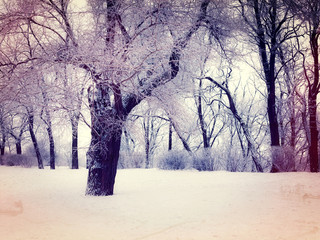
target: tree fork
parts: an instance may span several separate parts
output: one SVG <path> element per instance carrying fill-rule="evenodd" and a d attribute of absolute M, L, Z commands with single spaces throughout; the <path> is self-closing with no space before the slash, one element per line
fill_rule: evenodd
<path fill-rule="evenodd" d="M 142 99 L 151 94 L 154 89 L 162 85 L 176 77 L 179 71 L 179 64 L 182 51 L 186 46 L 192 36 L 199 28 L 206 15 L 207 8 L 211 0 L 204 0 L 201 5 L 200 11 L 197 21 L 194 23 L 186 34 L 175 42 L 169 58 L 169 71 L 164 72 L 161 77 L 157 77 L 141 84 L 141 94 L 138 96 L 129 93 L 126 97 L 121 95 L 120 86 L 103 84 L 109 80 L 93 70 L 90 66 L 83 64 L 79 66 L 90 72 L 93 78 L 95 85 L 94 89 L 88 94 L 92 125 L 91 128 L 91 141 L 89 149 L 87 153 L 87 159 L 89 171 L 86 195 L 102 196 L 113 195 L 113 192 L 119 155 L 122 130 L 122 124 L 130 112 Z M 111 1 L 107 5 L 109 14 L 107 21 L 111 24 L 108 24 L 108 28 L 106 39 L 106 48 L 112 51 L 117 17 L 115 6 L 116 0 Z M 109 91 L 113 91 L 114 105 L 111 104 L 110 100 Z"/>

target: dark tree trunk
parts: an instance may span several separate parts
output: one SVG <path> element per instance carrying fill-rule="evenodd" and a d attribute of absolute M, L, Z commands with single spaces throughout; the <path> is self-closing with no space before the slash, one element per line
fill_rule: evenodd
<path fill-rule="evenodd" d="M 296 140 L 296 125 L 295 112 L 293 108 L 292 111 L 290 118 L 290 126 L 291 130 L 290 145 L 292 148 L 294 153 L 295 150 Z M 291 106 L 293 107 L 292 103 Z"/>
<path fill-rule="evenodd" d="M 319 78 L 319 49 L 318 42 L 319 34 L 317 33 L 318 29 L 314 29 L 313 33 L 311 34 L 311 38 L 310 40 L 313 59 L 314 69 L 313 76 L 314 74 L 313 84 L 310 85 L 309 90 L 309 119 L 310 135 L 311 139 L 309 148 L 310 168 L 310 172 L 319 172 L 319 167 L 318 144 L 318 139 L 317 116 L 317 96 L 319 92 L 319 83 L 320 85 Z"/>
<path fill-rule="evenodd" d="M 42 91 L 42 95 L 44 103 L 44 107 L 41 113 L 41 118 L 43 121 L 47 126 L 47 130 L 49 143 L 50 159 L 50 169 L 55 169 L 55 147 L 53 135 L 52 131 L 52 127 L 51 116 L 49 110 L 49 100 L 47 94 L 47 90 L 44 88 L 40 87 Z M 43 77 L 42 80 L 41 78 L 42 82 L 45 86 L 45 81 Z M 42 115 L 44 110 L 45 117 L 44 119 Z"/>
<path fill-rule="evenodd" d="M 38 167 L 39 169 L 43 169 L 43 162 L 42 158 L 38 144 L 34 131 L 34 117 L 32 113 L 30 111 L 28 114 L 29 130 L 33 145 L 34 145 L 34 149 L 37 157 L 38 163 Z"/>
<path fill-rule="evenodd" d="M 78 169 L 79 168 L 78 153 L 78 122 L 74 123 L 73 121 L 72 126 L 72 167 L 70 168 L 74 169 Z"/>
<path fill-rule="evenodd" d="M 173 135 L 172 126 L 173 128 L 171 120 L 169 120 L 169 129 L 168 144 L 168 151 L 172 150 L 172 133 Z"/>
<path fill-rule="evenodd" d="M 201 91 L 202 85 L 202 81 L 200 78 L 199 82 L 199 86 L 198 101 L 198 106 L 197 106 L 199 122 L 202 135 L 203 140 L 203 144 L 204 148 L 209 148 L 210 144 L 209 143 L 209 139 L 207 135 L 207 130 L 206 128 L 204 119 L 202 109 L 202 100 Z"/>
<path fill-rule="evenodd" d="M 122 125 L 123 119 L 120 117 L 123 113 L 120 101 L 121 99 L 121 93 L 115 94 L 115 103 L 112 109 L 109 94 L 110 88 L 101 84 L 97 84 L 95 91 L 89 92 L 89 100 L 92 124 L 91 137 L 91 141 L 87 156 L 89 172 L 86 194 L 90 195 L 101 196 L 113 195 L 120 148 L 122 131 Z"/>
<path fill-rule="evenodd" d="M 121 131 L 114 131 L 110 130 L 106 135 L 100 137 L 94 133 L 93 132 L 91 141 L 92 141 L 94 148 L 89 149 L 88 155 L 90 159 L 89 162 L 89 170 L 87 187 L 86 194 L 90 195 L 101 196 L 113 195 L 114 190 L 114 186 L 116 174 L 119 155 L 121 139 Z M 101 143 L 101 137 L 106 139 Z"/>
<path fill-rule="evenodd" d="M 146 163 L 145 163 L 147 170 L 150 166 L 150 121 L 149 116 L 145 117 L 148 119 L 144 119 L 144 124 L 145 140 L 145 149 L 146 159 Z"/>
<path fill-rule="evenodd" d="M 310 138 L 310 144 L 309 149 L 310 167 L 310 171 L 313 172 L 317 172 L 319 171 L 318 166 L 318 138 L 317 119 L 316 115 L 317 113 L 316 108 L 317 106 L 315 97 L 311 96 L 309 100 L 309 116 Z"/>
<path fill-rule="evenodd" d="M 268 95 L 268 104 L 267 113 L 268 111 L 269 124 L 271 139 L 271 146 L 278 146 L 280 145 L 279 136 L 279 129 L 276 110 L 276 106 L 275 99 L 276 101 L 275 92 L 275 81 L 274 76 L 270 76 L 270 80 L 268 82 L 269 86 Z"/>
<path fill-rule="evenodd" d="M 50 169 L 55 169 L 55 152 L 54 141 L 52 131 L 51 123 L 50 122 L 50 126 L 47 127 L 47 131 L 49 140 L 50 156 Z"/>
<path fill-rule="evenodd" d="M 16 153 L 19 155 L 23 154 L 22 153 L 21 140 L 17 140 L 16 145 Z"/>
<path fill-rule="evenodd" d="M 0 146 L 1 155 L 4 155 L 5 153 L 5 148 L 6 138 L 4 134 L 3 133 L 2 140 Z"/>
<path fill-rule="evenodd" d="M 181 133 L 177 128 L 175 123 L 171 120 L 173 127 L 178 136 L 181 141 L 183 145 L 184 149 L 190 153 L 192 152 L 192 151 L 187 141 L 188 140 L 184 138 Z"/>
<path fill-rule="evenodd" d="M 271 7 L 269 12 L 271 20 L 271 26 L 270 33 L 271 37 L 270 46 L 270 57 L 268 61 L 267 50 L 267 45 L 264 27 L 262 23 L 262 18 L 259 5 L 258 0 L 254 0 L 254 7 L 257 30 L 258 43 L 259 53 L 261 60 L 263 68 L 266 81 L 267 89 L 267 110 L 269 122 L 269 126 L 271 138 L 271 146 L 280 146 L 279 135 L 279 130 L 276 109 L 275 78 L 275 59 L 277 46 L 276 37 L 276 29 L 277 1 L 271 0 Z"/>

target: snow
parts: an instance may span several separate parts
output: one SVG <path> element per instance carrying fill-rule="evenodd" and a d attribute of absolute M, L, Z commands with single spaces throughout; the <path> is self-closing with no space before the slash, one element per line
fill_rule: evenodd
<path fill-rule="evenodd" d="M 208 239 L 260 240 L 264 239 L 281 240 L 320 240 L 320 175 L 309 173 L 284 173 L 276 174 L 184 171 L 166 171 L 154 169 L 135 169 L 119 170 L 116 181 L 115 195 L 106 197 L 90 197 L 84 195 L 87 175 L 87 169 L 74 170 L 59 168 L 53 171 L 48 169 L 42 170 L 0 166 L 0 239 L 43 239 L 77 239 L 81 240 L 112 239 L 180 239 L 184 240 L 193 239 L 201 240 Z"/>

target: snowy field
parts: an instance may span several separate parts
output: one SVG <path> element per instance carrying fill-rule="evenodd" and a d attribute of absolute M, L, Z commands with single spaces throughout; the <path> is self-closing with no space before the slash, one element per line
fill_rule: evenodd
<path fill-rule="evenodd" d="M 76 170 L 61 168 L 54 171 L 0 166 L 0 239 L 6 240 L 17 239 L 61 240 L 68 239 L 87 240 L 105 239 L 159 239 L 163 240 L 178 239 L 184 240 L 193 239 L 199 240 L 208 239 L 260 240 L 264 239 L 277 240 L 320 240 L 320 174 L 302 173 L 290 173 L 274 174 L 180 171 L 147 170 L 141 169 L 118 170 L 114 196 L 104 197 L 88 197 L 84 195 L 87 173 L 86 169 Z"/>

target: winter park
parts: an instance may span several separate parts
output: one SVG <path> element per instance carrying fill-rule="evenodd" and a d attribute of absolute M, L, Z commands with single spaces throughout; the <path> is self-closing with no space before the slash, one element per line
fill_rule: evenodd
<path fill-rule="evenodd" d="M 320 2 L 316 0 L 0 0 L 0 239 L 13 240 L 23 239 L 60 240 L 122 239 L 243 240 L 320 240 L 319 110 L 318 94 L 320 90 L 319 38 L 320 34 Z"/>

